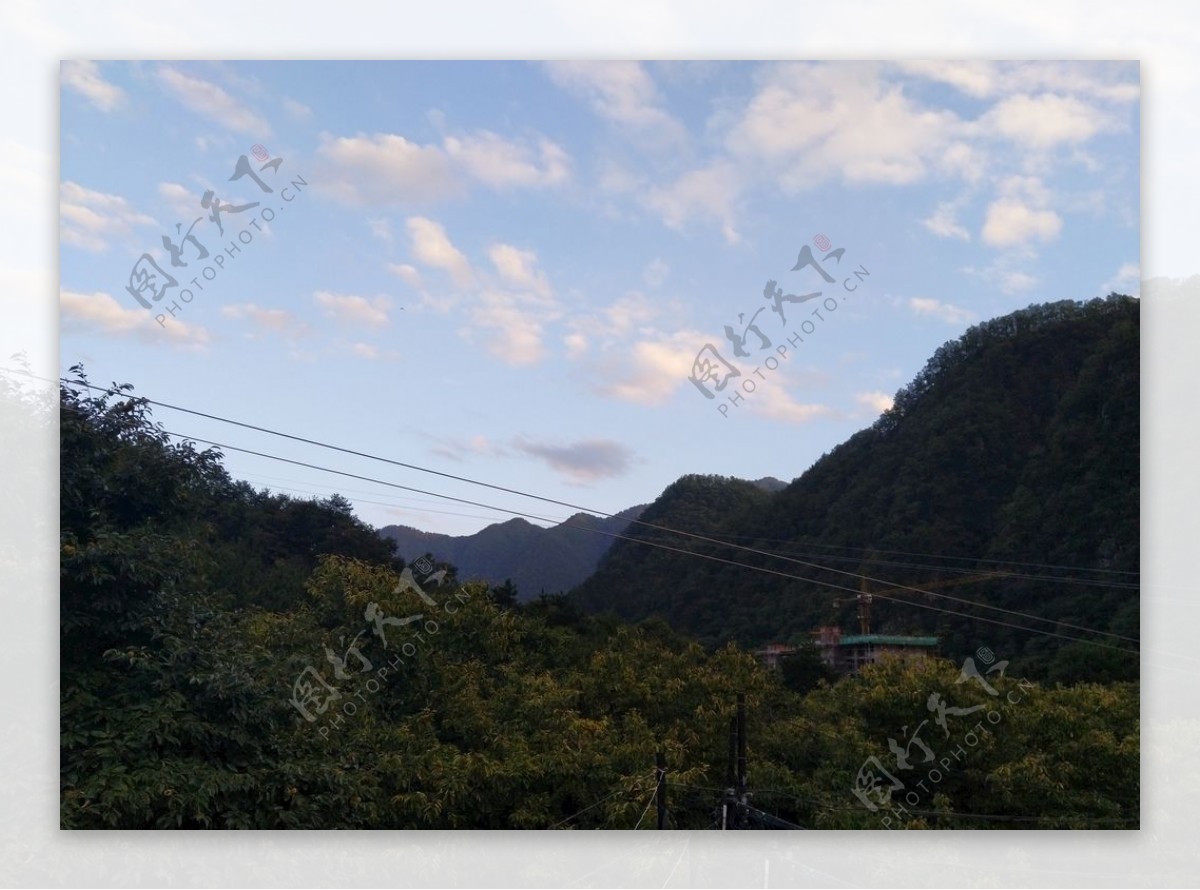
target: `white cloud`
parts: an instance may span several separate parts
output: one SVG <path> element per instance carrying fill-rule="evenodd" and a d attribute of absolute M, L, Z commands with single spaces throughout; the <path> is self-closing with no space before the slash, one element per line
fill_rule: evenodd
<path fill-rule="evenodd" d="M 1136 296 L 1140 295 L 1141 280 L 1140 275 L 1140 266 L 1136 263 L 1128 262 L 1122 264 L 1112 278 L 1100 286 L 1100 295 L 1105 296 L 1114 292 Z"/>
<path fill-rule="evenodd" d="M 379 356 L 379 352 L 378 348 L 370 344 L 357 342 L 351 345 L 350 350 L 354 354 L 365 359 L 376 360 Z"/>
<path fill-rule="evenodd" d="M 424 265 L 447 272 L 459 287 L 471 287 L 475 281 L 475 275 L 467 258 L 450 240 L 443 226 L 436 221 L 423 217 L 411 217 L 405 222 L 410 238 L 412 255 L 416 260 Z"/>
<path fill-rule="evenodd" d="M 313 115 L 312 109 L 306 105 L 296 100 L 284 97 L 283 106 L 286 112 L 295 120 L 301 122 L 307 121 L 311 119 Z"/>
<path fill-rule="evenodd" d="M 587 338 L 583 335 L 579 333 L 571 333 L 563 337 L 563 342 L 567 349 L 568 358 L 575 359 L 584 355 L 588 351 L 589 345 Z"/>
<path fill-rule="evenodd" d="M 597 114 L 619 125 L 628 132 L 648 138 L 665 147 L 681 145 L 686 141 L 686 131 L 678 121 L 662 108 L 657 88 L 651 76 L 640 63 L 633 61 L 561 61 L 547 63 L 546 67 L 554 84 L 586 99 Z"/>
<path fill-rule="evenodd" d="M 391 300 L 383 295 L 370 299 L 360 296 L 319 291 L 314 294 L 314 303 L 325 311 L 326 315 L 342 324 L 361 325 L 373 328 L 386 327 L 390 322 L 388 313 L 392 304 Z"/>
<path fill-rule="evenodd" d="M 389 245 L 393 243 L 394 237 L 389 220 L 382 218 L 375 218 L 368 220 L 368 226 L 371 232 L 372 236 Z"/>
<path fill-rule="evenodd" d="M 1028 176 L 1009 176 L 998 184 L 998 197 L 988 207 L 982 233 L 983 240 L 990 245 L 1004 247 L 1016 245 L 1032 240 L 1050 241 L 1059 235 L 1062 225 L 1061 217 L 1047 206 L 1052 197 L 1039 178 Z"/>
<path fill-rule="evenodd" d="M 882 413 L 888 410 L 893 406 L 894 398 L 881 391 L 861 392 L 855 395 L 855 400 L 859 403 L 873 410 L 878 413 Z"/>
<path fill-rule="evenodd" d="M 542 188 L 560 185 L 570 178 L 570 159 L 566 151 L 546 137 L 531 142 L 509 139 L 485 129 L 465 136 L 447 136 L 441 145 L 413 143 L 401 135 L 386 133 L 333 138 L 324 133 L 318 153 L 330 166 L 323 174 L 322 190 L 345 203 L 383 206 L 447 200 L 464 195 L 470 180 L 499 191 L 521 188 Z"/>
<path fill-rule="evenodd" d="M 430 452 L 461 463 L 467 456 L 476 455 L 486 457 L 508 457 L 512 455 L 511 451 L 502 444 L 494 442 L 483 435 L 475 435 L 465 440 L 449 439 L 432 436 L 426 433 L 421 434 L 437 443 Z"/>
<path fill-rule="evenodd" d="M 418 145 L 397 134 L 377 133 L 372 136 L 363 135 L 334 138 L 324 135 L 318 153 L 331 167 L 324 172 L 322 189 L 344 203 L 374 205 L 405 204 L 441 200 L 463 194 L 463 186 L 450 160 L 438 145 Z"/>
<path fill-rule="evenodd" d="M 795 424 L 800 424 L 835 415 L 832 409 L 825 405 L 817 403 L 801 403 L 790 395 L 778 377 L 769 377 L 764 381 L 760 381 L 752 395 L 746 396 L 745 406 L 752 412 L 773 420 Z"/>
<path fill-rule="evenodd" d="M 971 266 L 965 267 L 962 271 L 967 274 L 978 278 L 997 288 L 1008 295 L 1024 293 L 1034 289 L 1039 284 L 1039 278 L 1031 270 L 1037 258 L 1036 250 L 1028 246 L 1024 246 L 1002 252 L 987 265 L 981 268 Z"/>
<path fill-rule="evenodd" d="M 544 187 L 557 185 L 566 181 L 570 174 L 570 158 L 562 148 L 548 139 L 540 139 L 536 150 L 525 144 L 504 138 L 490 131 L 483 130 L 469 136 L 445 138 L 444 144 L 447 154 L 472 177 L 493 188 L 502 190 L 513 187 Z"/>
<path fill-rule="evenodd" d="M 235 319 L 247 319 L 257 328 L 290 338 L 306 335 L 309 327 L 293 314 L 285 309 L 260 307 L 252 302 L 222 306 L 220 311 L 223 316 Z"/>
<path fill-rule="evenodd" d="M 735 205 L 741 190 L 741 179 L 733 165 L 722 162 L 685 173 L 669 186 L 652 188 L 643 200 L 646 206 L 658 212 L 667 226 L 680 231 L 696 220 L 717 222 L 727 243 L 734 244 L 741 240 L 735 226 Z"/>
<path fill-rule="evenodd" d="M 882 82 L 878 65 L 858 63 L 785 63 L 769 67 L 760 77 L 760 87 L 727 139 L 731 150 L 752 162 L 764 162 L 774 167 L 785 190 L 796 192 L 836 175 L 851 183 L 907 184 L 921 179 L 963 127 L 958 117 L 949 111 L 923 107 L 906 95 L 899 84 Z"/>
<path fill-rule="evenodd" d="M 102 252 L 108 249 L 112 240 L 131 236 L 133 227 L 157 224 L 153 218 L 138 211 L 123 197 L 89 189 L 68 180 L 60 185 L 60 228 L 63 241 L 93 252 Z"/>
<path fill-rule="evenodd" d="M 595 180 L 597 186 L 602 192 L 616 195 L 627 194 L 635 191 L 644 185 L 643 179 L 625 167 L 609 159 L 602 159 L 598 164 L 598 170 Z"/>
<path fill-rule="evenodd" d="M 979 149 L 962 140 L 947 145 L 937 162 L 938 169 L 949 175 L 958 177 L 970 184 L 976 183 L 983 177 L 988 165 L 985 154 Z"/>
<path fill-rule="evenodd" d="M 62 61 L 60 72 L 62 86 L 83 95 L 98 109 L 109 113 L 125 102 L 125 94 L 120 88 L 104 80 L 100 73 L 99 66 L 94 61 Z"/>
<path fill-rule="evenodd" d="M 615 347 L 631 339 L 634 334 L 643 338 L 659 336 L 660 332 L 654 329 L 651 323 L 660 315 L 663 308 L 667 308 L 650 300 L 641 292 L 633 291 L 594 312 L 577 316 L 570 321 L 573 332 L 581 335 L 585 344 L 588 337 L 595 338 L 608 347 Z"/>
<path fill-rule="evenodd" d="M 424 287 L 422 278 L 419 271 L 413 266 L 408 264 L 400 264 L 388 263 L 387 268 L 415 289 L 420 290 Z"/>
<path fill-rule="evenodd" d="M 1002 198 L 990 203 L 982 231 L 983 241 L 994 246 L 1010 246 L 1034 239 L 1048 241 L 1057 237 L 1062 227 L 1062 220 L 1055 211 L 1033 207 L 1018 198 Z"/>
<path fill-rule="evenodd" d="M 1136 63 L 1122 62 L 1006 62 L 973 61 L 906 61 L 895 64 L 905 73 L 950 85 L 969 96 L 980 99 L 1025 92 L 1040 91 L 1082 95 L 1114 103 L 1128 103 L 1136 100 L 1140 94 Z"/>
<path fill-rule="evenodd" d="M 489 337 L 488 350 L 493 356 L 512 366 L 524 366 L 537 363 L 544 357 L 543 326 L 538 318 L 524 310 L 512 295 L 490 291 L 480 295 L 470 311 L 470 318 L 476 327 L 484 330 Z"/>
<path fill-rule="evenodd" d="M 974 61 L 912 60 L 897 63 L 898 67 L 905 72 L 950 85 L 970 96 L 977 98 L 983 98 L 992 94 L 997 87 L 997 71 L 991 62 Z"/>
<path fill-rule="evenodd" d="M 933 214 L 922 221 L 922 225 L 934 234 L 944 238 L 956 238 L 966 241 L 970 241 L 970 236 L 967 230 L 957 220 L 957 214 L 961 205 L 959 201 L 940 202 Z"/>
<path fill-rule="evenodd" d="M 231 130 L 263 139 L 271 135 L 270 127 L 266 120 L 218 86 L 208 81 L 186 75 L 174 68 L 165 65 L 159 67 L 156 72 L 159 81 L 191 110 Z"/>
<path fill-rule="evenodd" d="M 204 349 L 210 338 L 206 328 L 186 324 L 168 315 L 160 326 L 152 312 L 138 308 L 126 308 L 110 295 L 103 292 L 86 293 L 62 290 L 60 294 L 60 314 L 63 333 L 78 333 L 90 336 L 132 337 L 149 344 L 169 343 L 187 349 Z"/>
<path fill-rule="evenodd" d="M 1003 292 L 1009 294 L 1021 293 L 1029 290 L 1036 286 L 1038 279 L 1031 274 L 1018 270 L 1008 270 L 1000 273 L 1000 286 Z"/>
<path fill-rule="evenodd" d="M 931 315 L 951 324 L 962 324 L 975 319 L 975 314 L 968 310 L 930 298 L 919 298 L 913 297 L 908 302 L 909 308 L 919 315 Z"/>
<path fill-rule="evenodd" d="M 1075 98 L 1046 93 L 1038 96 L 1018 95 L 1002 100 L 980 119 L 980 124 L 985 128 L 1015 142 L 1034 148 L 1049 148 L 1061 142 L 1084 142 L 1102 130 L 1112 126 L 1100 110 Z"/>
<path fill-rule="evenodd" d="M 200 205 L 200 197 L 192 190 L 178 183 L 170 182 L 163 182 L 158 185 L 157 190 L 160 197 L 168 203 L 174 217 L 181 220 L 189 221 L 207 213 Z"/>
<path fill-rule="evenodd" d="M 656 334 L 629 343 L 621 341 L 606 350 L 604 356 L 596 362 L 595 373 L 591 374 L 596 391 L 606 396 L 647 406 L 662 404 L 688 379 L 698 350 L 712 338 L 693 330 L 684 330 L 669 334 Z"/>
<path fill-rule="evenodd" d="M 440 223 L 424 217 L 411 217 L 406 222 L 411 242 L 411 253 L 416 263 L 448 273 L 455 284 L 470 299 L 465 311 L 467 322 L 458 332 L 468 340 L 481 333 L 489 353 L 508 365 L 521 366 L 534 364 L 545 356 L 544 340 L 547 324 L 561 317 L 561 311 L 545 273 L 538 268 L 535 252 L 500 243 L 490 246 L 486 252 L 496 273 L 476 272 L 465 254 L 454 245 Z M 389 269 L 422 291 L 427 304 L 445 310 L 448 300 L 443 297 L 435 302 L 424 295 L 421 273 L 411 265 L 388 264 Z"/>
<path fill-rule="evenodd" d="M 495 244 L 488 249 L 488 255 L 500 276 L 507 284 L 544 297 L 551 295 L 551 289 L 545 274 L 537 268 L 537 258 L 535 252 L 522 250 L 508 244 Z"/>
<path fill-rule="evenodd" d="M 486 287 L 475 296 L 468 314 L 474 328 L 483 332 L 488 338 L 488 352 L 508 365 L 524 366 L 536 363 L 545 357 L 544 339 L 546 322 L 553 321 L 561 317 L 561 311 L 550 293 L 541 294 L 531 291 L 511 292 L 498 288 Z"/>

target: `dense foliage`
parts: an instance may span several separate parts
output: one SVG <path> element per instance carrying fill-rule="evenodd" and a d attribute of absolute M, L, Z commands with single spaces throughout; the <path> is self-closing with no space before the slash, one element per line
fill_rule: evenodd
<path fill-rule="evenodd" d="M 61 390 L 61 820 L 64 828 L 645 828 L 653 825 L 654 757 L 661 749 L 668 760 L 670 826 L 709 827 L 724 786 L 728 721 L 739 691 L 748 697 L 752 806 L 809 827 L 980 827 L 1133 827 L 1138 821 L 1137 687 L 1129 684 L 1051 689 L 990 675 L 996 698 L 977 683 L 960 684 L 958 664 L 888 665 L 832 686 L 809 666 L 774 674 L 731 645 L 710 652 L 654 620 L 633 627 L 608 617 L 587 617 L 566 597 L 543 597 L 518 607 L 512 587 L 460 586 L 450 569 L 440 583 L 393 556 L 393 547 L 352 516 L 344 500 L 300 501 L 256 491 L 229 478 L 216 453 L 171 442 L 125 386 L 92 397 L 79 385 Z M 946 739 L 931 721 L 922 732 L 937 760 L 962 753 L 919 803 L 870 811 L 851 791 L 867 757 L 890 758 L 888 741 L 930 716 L 925 701 L 935 692 L 963 711 L 982 704 L 1003 714 L 993 725 L 982 710 L 950 721 Z M 897 775 L 909 788 L 930 769 L 923 763 Z M 750 486 L 740 493 L 748 509 L 768 495 Z M 420 577 L 425 599 L 399 579 Z M 965 737 L 979 719 L 988 732 Z"/>
<path fill-rule="evenodd" d="M 622 540 L 613 546 L 594 575 L 571 595 L 585 611 L 611 611 L 627 621 L 658 617 L 709 646 L 803 640 L 819 624 L 857 625 L 852 597 L 860 582 L 851 572 L 875 578 L 868 590 L 915 585 L 968 602 L 897 591 L 872 603 L 872 630 L 884 633 L 932 632 L 942 639 L 942 653 L 960 660 L 982 644 L 1011 653 L 1023 674 L 1061 682 L 1137 678 L 1139 535 L 1139 301 L 1115 295 L 1083 304 L 1069 301 L 1033 307 L 981 324 L 941 348 L 878 421 L 823 457 L 784 491 L 769 496 L 736 479 L 695 476 L 680 479 L 642 514 L 643 521 L 753 548 L 758 554 L 634 525 L 629 536 L 792 575 L 788 578 Z M 1042 622 L 972 607 L 975 602 L 1034 615 Z M 986 618 L 1041 629 L 1041 634 L 980 620 Z M 1068 642 L 1061 637 L 1088 637 L 1104 646 Z M 986 572 L 1003 573 L 986 581 L 974 577 Z M 1106 632 L 1116 637 L 1080 632 L 1078 627 Z M 969 614 L 969 619 L 922 606 Z"/>

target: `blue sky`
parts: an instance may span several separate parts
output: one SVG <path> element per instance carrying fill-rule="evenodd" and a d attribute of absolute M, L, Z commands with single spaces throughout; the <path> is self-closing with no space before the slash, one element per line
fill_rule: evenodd
<path fill-rule="evenodd" d="M 610 512 L 651 499 L 684 472 L 791 479 L 876 417 L 940 344 L 980 321 L 1038 302 L 1139 292 L 1139 73 L 1137 63 L 940 63 L 890 63 L 66 62 L 62 69 L 60 209 L 61 370 L 82 360 L 94 382 L 130 382 L 151 398 Z M 230 452 L 229 471 L 257 486 L 303 494 L 344 493 L 364 520 L 463 535 L 507 515 Z M 155 414 L 169 430 L 561 520 L 568 510 L 160 410 Z M 143 252 L 178 281 L 147 311 L 125 288 Z M 688 379 L 706 343 L 740 373 L 709 400 Z M 763 294 L 769 279 L 790 296 L 822 296 L 783 305 L 786 324 Z M 224 235 L 200 202 L 209 189 L 223 205 L 256 207 L 219 213 Z M 805 245 L 835 281 L 827 284 L 813 267 L 791 271 Z M 740 333 L 753 318 L 766 341 L 750 330 L 739 358 L 724 328 Z M 270 194 L 247 176 L 229 181 L 244 154 Z M 183 267 L 172 267 L 162 236 L 181 242 Z"/>

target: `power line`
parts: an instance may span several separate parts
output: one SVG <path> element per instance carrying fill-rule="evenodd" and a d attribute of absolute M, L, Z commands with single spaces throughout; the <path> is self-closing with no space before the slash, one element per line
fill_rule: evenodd
<path fill-rule="evenodd" d="M 144 397 L 134 397 L 149 404 L 307 444 L 450 479 L 548 503 L 611 518 L 616 514 L 573 503 L 546 497 L 529 492 L 425 467 L 265 427 Z M 634 518 L 631 523 L 657 529 L 722 545 L 778 558 L 787 558 L 785 554 L 751 548 L 706 536 L 698 535 L 643 521 Z M 96 391 L 109 392 L 113 390 L 82 381 L 60 378 L 61 382 L 83 386 Z M 965 559 L 965 557 L 945 557 L 953 559 Z M 831 547 L 837 547 L 842 545 L 817 545 Z M 778 542 L 785 542 L 781 539 L 771 539 Z M 725 535 L 725 537 L 750 537 Z M 938 556 L 934 554 L 923 554 L 927 556 Z"/>
<path fill-rule="evenodd" d="M 646 806 L 634 827 L 633 831 L 639 829 L 642 822 L 649 811 L 651 806 L 654 804 L 657 794 L 657 789 L 655 789 L 648 800 Z"/>
<path fill-rule="evenodd" d="M 164 430 L 165 434 L 181 439 L 282 462 L 421 494 L 434 496 L 460 503 L 529 518 L 541 518 L 524 512 L 448 495 L 442 495 L 417 488 L 253 450 Z M 603 535 L 733 566 L 828 588 L 858 594 L 858 590 L 841 585 L 698 552 L 640 538 L 635 538 L 586 526 L 578 526 Z M 897 599 L 884 594 L 872 594 L 883 600 L 891 600 L 919 608 L 1072 641 L 1128 653 L 1137 654 L 1134 650 L 1086 639 L 941 608 L 932 605 Z M 1012 612 L 1001 608 L 960 600 L 965 603 L 1004 612 Z M 1014 613 L 1019 616 L 1056 623 L 1048 619 Z M 854 573 L 831 570 L 842 574 L 865 577 Z M 1090 632 L 1112 636 L 1106 632 L 1094 630 Z"/>
<path fill-rule="evenodd" d="M 628 789 L 621 789 L 601 799 L 573 814 L 549 826 L 547 830 L 552 830 L 599 806 L 615 797 L 625 794 L 631 794 L 642 789 L 639 788 L 632 788 Z"/>
<path fill-rule="evenodd" d="M 1116 570 L 1057 564 L 1049 564 L 953 555 L 940 553 L 936 554 L 846 545 L 841 545 L 809 540 L 761 538 L 749 535 L 736 535 L 720 533 L 718 537 L 748 540 L 757 540 L 766 543 L 782 543 L 800 546 L 847 550 L 865 553 L 873 553 L 989 563 L 1051 569 L 1061 569 L 1097 573 L 1105 573 L 1131 575 L 1141 575 L 1136 571 Z M 950 568 L 942 566 L 938 568 Z"/>
<path fill-rule="evenodd" d="M 1101 587 L 1106 589 L 1140 591 L 1140 584 L 1091 578 L 1080 578 L 1057 575 L 1035 574 L 1006 571 L 1002 569 L 970 568 L 958 566 L 948 566 L 925 563 L 902 562 L 861 556 L 842 556 L 831 554 L 817 554 L 780 550 L 771 550 L 773 554 L 787 556 L 806 556 L 810 558 L 841 562 L 887 566 L 897 568 L 917 569 L 930 572 L 959 574 L 974 578 L 1000 578 L 1033 581 L 1046 581 L 1062 584 Z"/>
<path fill-rule="evenodd" d="M 896 584 L 856 572 L 851 572 L 742 545 L 732 544 L 709 537 L 634 519 L 630 523 L 677 535 L 824 571 L 847 576 L 1018 617 L 1135 643 L 1140 642 L 1132 637 L 1073 624 L 907 585 Z M 609 517 L 617 515 L 604 511 L 595 511 L 583 506 L 367 453 L 142 397 L 131 397 L 150 404 L 324 448 L 540 501 Z M 202 443 L 319 470 L 483 508 L 548 521 L 526 513 L 366 477 L 277 456 L 171 432 L 164 429 L 163 433 Z M 598 533 L 649 544 L 671 550 L 821 586 L 856 593 L 860 592 L 846 587 L 695 552 L 673 548 L 636 538 L 590 529 Z M 948 610 L 908 601 L 908 605 L 1079 642 L 1129 652 L 1134 651 L 1084 639 Z M 115 391 L 81 381 L 66 380 L 62 382 L 108 393 Z M 883 594 L 872 594 L 884 600 L 896 599 Z"/>

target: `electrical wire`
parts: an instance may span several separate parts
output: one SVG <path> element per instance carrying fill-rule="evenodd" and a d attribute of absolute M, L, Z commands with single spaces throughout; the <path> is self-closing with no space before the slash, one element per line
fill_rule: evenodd
<path fill-rule="evenodd" d="M 630 523 L 655 529 L 663 532 L 773 558 L 815 569 L 891 586 L 895 588 L 1035 621 L 1139 644 L 1136 638 L 1060 621 L 950 595 L 929 591 L 915 586 L 894 584 L 864 574 L 843 570 L 742 545 L 730 544 L 713 538 L 634 519 Z M 142 398 L 146 403 L 321 447 L 402 467 L 570 508 L 611 517 L 615 515 L 604 511 L 590 511 L 587 507 L 419 466 L 302 437 L 154 400 Z M 280 460 L 309 468 L 332 472 L 358 479 L 470 505 L 533 518 L 530 514 L 396 484 L 289 459 L 163 430 L 167 434 L 181 438 L 266 458 Z M 1042 634 L 1128 652 L 1124 647 L 1109 646 L 1098 642 L 985 618 L 914 602 L 906 602 L 908 605 L 989 622 L 994 624 L 1038 632 Z M 861 592 L 837 585 L 718 558 L 710 555 L 666 547 L 677 551 L 815 584 L 857 594 Z M 596 529 L 590 529 L 598 533 L 659 546 L 642 538 L 632 538 Z M 108 393 L 113 391 L 80 381 L 64 380 L 71 385 L 78 385 Z M 891 595 L 871 594 L 885 600 L 896 600 Z"/>
<path fill-rule="evenodd" d="M 629 789 L 621 789 L 601 799 L 560 821 L 549 826 L 547 830 L 551 830 L 556 828 L 601 805 L 609 800 L 622 794 L 631 794 L 642 789 L 639 788 L 633 788 Z"/>
<path fill-rule="evenodd" d="M 616 514 L 581 505 L 546 497 L 528 492 L 381 456 L 261 426 L 144 397 L 135 397 L 149 404 L 319 447 L 465 483 L 611 518 Z M 785 554 L 751 548 L 708 536 L 703 536 L 635 519 L 631 523 L 742 550 L 768 556 L 787 559 Z M 60 382 L 87 387 L 95 391 L 110 392 L 111 390 L 97 385 L 61 377 Z M 812 567 L 811 564 L 789 559 L 800 564 Z M 839 571 L 824 566 L 830 571 Z"/>
<path fill-rule="evenodd" d="M 356 479 L 421 494 L 437 496 L 455 502 L 530 518 L 541 518 L 524 512 L 448 495 L 443 495 L 417 488 L 266 453 L 162 429 L 164 433 L 186 441 L 190 441 Z M 841 585 L 698 552 L 675 547 L 643 538 L 635 538 L 586 526 L 580 526 L 599 534 L 754 571 L 856 594 L 857 590 Z M 1039 634 L 1137 655 L 1135 650 L 1087 639 L 937 607 L 933 605 L 898 599 L 886 594 L 872 594 L 880 599 L 894 601 L 914 607 Z M 964 600 L 958 600 L 967 604 L 1055 623 L 1051 620 Z M 871 578 L 837 570 L 831 571 L 877 581 Z M 1094 633 L 1115 636 L 1102 631 L 1090 630 Z"/>
<path fill-rule="evenodd" d="M 647 802 L 646 806 L 634 827 L 635 831 L 639 829 L 642 822 L 647 814 L 657 795 L 657 789 L 655 789 Z"/>

